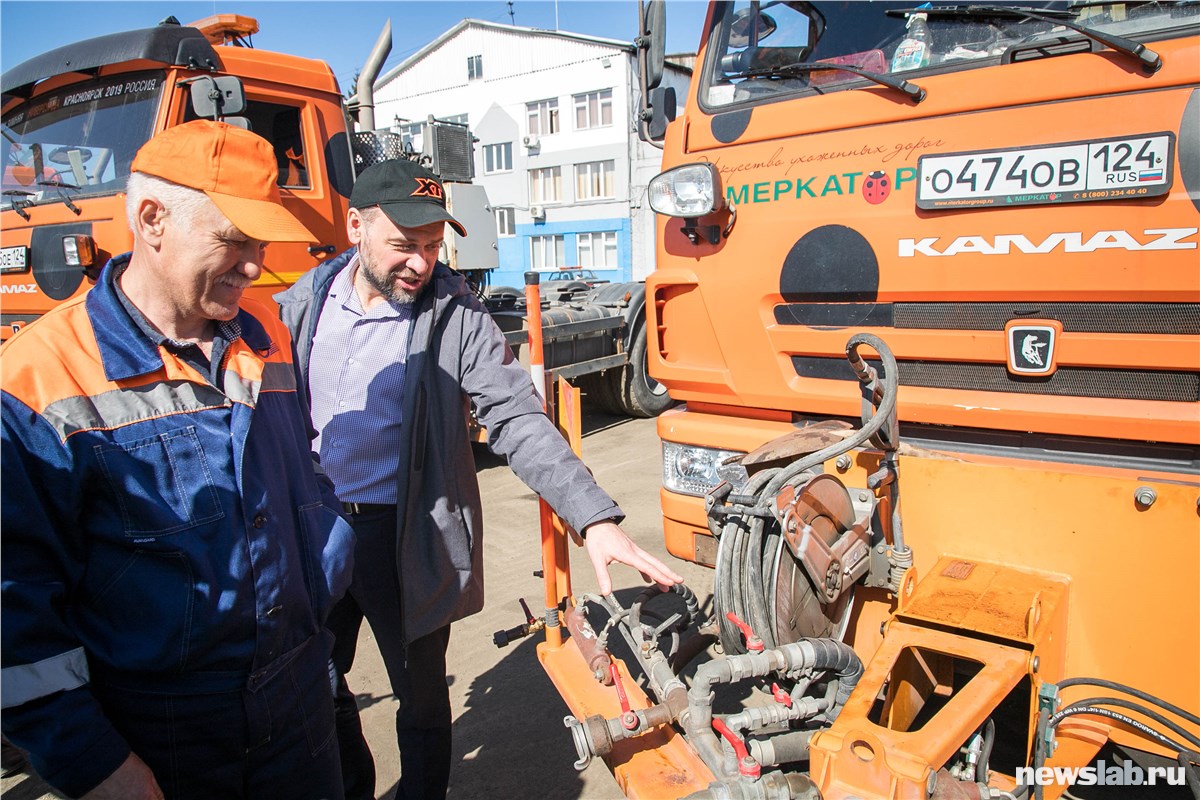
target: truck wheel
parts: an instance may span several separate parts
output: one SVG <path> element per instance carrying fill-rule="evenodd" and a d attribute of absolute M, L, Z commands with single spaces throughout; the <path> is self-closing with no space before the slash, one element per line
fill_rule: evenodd
<path fill-rule="evenodd" d="M 642 323 L 636 331 L 629 353 L 629 362 L 620 372 L 620 399 L 623 410 L 631 416 L 645 418 L 656 417 L 672 405 L 673 401 L 668 394 L 666 388 L 650 376 L 648 371 L 646 326 Z"/>
<path fill-rule="evenodd" d="M 613 369 L 604 372 L 582 375 L 577 380 L 577 384 L 587 398 L 587 402 L 592 405 L 595 409 L 609 413 L 618 414 L 624 413 L 622 406 L 617 396 L 614 392 L 614 381 L 613 376 L 620 376 L 621 369 Z"/>

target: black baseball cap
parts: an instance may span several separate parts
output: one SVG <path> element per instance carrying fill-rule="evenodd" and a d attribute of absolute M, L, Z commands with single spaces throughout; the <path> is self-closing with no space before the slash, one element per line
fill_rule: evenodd
<path fill-rule="evenodd" d="M 434 173 L 413 161 L 401 159 L 383 161 L 364 170 L 355 182 L 350 199 L 350 207 L 358 209 L 378 206 L 397 226 L 411 228 L 442 221 L 449 223 L 460 236 L 467 236 L 466 228 L 446 211 L 446 194 L 441 181 Z"/>

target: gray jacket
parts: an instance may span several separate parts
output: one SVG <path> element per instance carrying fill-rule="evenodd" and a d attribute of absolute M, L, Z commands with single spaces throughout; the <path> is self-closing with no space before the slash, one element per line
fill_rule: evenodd
<path fill-rule="evenodd" d="M 488 432 L 490 449 L 506 458 L 513 471 L 578 531 L 599 520 L 624 518 L 618 506 L 597 484 L 544 413 L 530 377 L 518 363 L 493 320 L 459 274 L 439 262 L 429 284 L 416 301 L 406 372 L 402 418 L 405 422 L 403 452 L 397 476 L 398 496 L 397 567 L 401 585 L 406 641 L 411 641 L 483 608 L 482 507 L 467 423 L 470 405 Z M 295 344 L 299 366 L 307 388 L 310 352 L 317 322 L 334 276 L 346 267 L 356 251 L 352 249 L 304 275 L 293 287 L 275 297 Z M 530 531 L 530 547 L 536 546 L 537 531 Z"/>

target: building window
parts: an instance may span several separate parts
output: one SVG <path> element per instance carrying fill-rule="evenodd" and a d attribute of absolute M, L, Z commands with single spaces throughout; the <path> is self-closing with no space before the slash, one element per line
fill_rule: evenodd
<path fill-rule="evenodd" d="M 615 198 L 615 169 L 613 160 L 581 163 L 575 166 L 576 184 L 576 200 Z"/>
<path fill-rule="evenodd" d="M 561 235 L 548 235 L 546 236 L 535 236 L 530 238 L 531 250 L 531 269 L 538 270 L 553 270 L 563 267 L 565 260 L 565 237 Z"/>
<path fill-rule="evenodd" d="M 561 167 L 555 167 L 529 170 L 530 182 L 530 205 L 537 205 L 562 201 L 561 178 Z"/>
<path fill-rule="evenodd" d="M 527 111 L 528 133 L 532 135 L 547 135 L 559 132 L 559 115 L 557 98 L 527 103 Z"/>
<path fill-rule="evenodd" d="M 600 127 L 612 126 L 612 89 L 574 95 L 575 125 L 577 130 Z"/>
<path fill-rule="evenodd" d="M 511 208 L 495 208 L 498 235 L 503 237 L 515 235 L 515 209 Z"/>
<path fill-rule="evenodd" d="M 614 268 L 618 267 L 617 256 L 617 234 L 613 230 L 603 232 L 581 233 L 577 236 L 578 266 L 586 268 Z"/>
<path fill-rule="evenodd" d="M 474 80 L 483 78 L 482 55 L 474 55 L 467 58 L 468 80 Z"/>
<path fill-rule="evenodd" d="M 512 142 L 497 144 L 485 145 L 483 149 L 484 159 L 484 173 L 489 174 L 512 171 Z"/>

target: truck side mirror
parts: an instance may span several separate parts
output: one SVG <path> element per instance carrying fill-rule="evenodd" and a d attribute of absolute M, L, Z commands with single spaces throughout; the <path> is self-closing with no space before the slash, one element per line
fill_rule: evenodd
<path fill-rule="evenodd" d="M 241 114 L 246 108 L 245 92 L 241 80 L 234 76 L 202 76 L 190 80 L 190 92 L 192 107 L 197 117 L 215 119 Z"/>
<path fill-rule="evenodd" d="M 660 141 L 664 138 L 668 123 L 674 120 L 677 114 L 676 99 L 676 90 L 672 87 L 657 87 L 651 93 L 650 118 L 647 122 L 646 129 L 647 134 L 651 141 Z"/>
<path fill-rule="evenodd" d="M 668 92 L 658 89 L 663 77 L 665 56 L 665 0 L 638 0 L 638 35 L 634 41 L 638 57 L 640 98 L 639 105 L 639 138 L 656 145 L 662 140 L 667 123 L 675 117 L 674 90 Z M 657 108 L 660 102 L 669 102 L 671 106 L 669 111 Z"/>
<path fill-rule="evenodd" d="M 665 57 L 665 3 L 660 0 L 650 0 L 646 5 L 642 29 L 639 33 L 639 40 L 637 44 L 646 48 L 646 62 L 645 69 L 647 90 L 657 88 L 661 82 Z"/>

